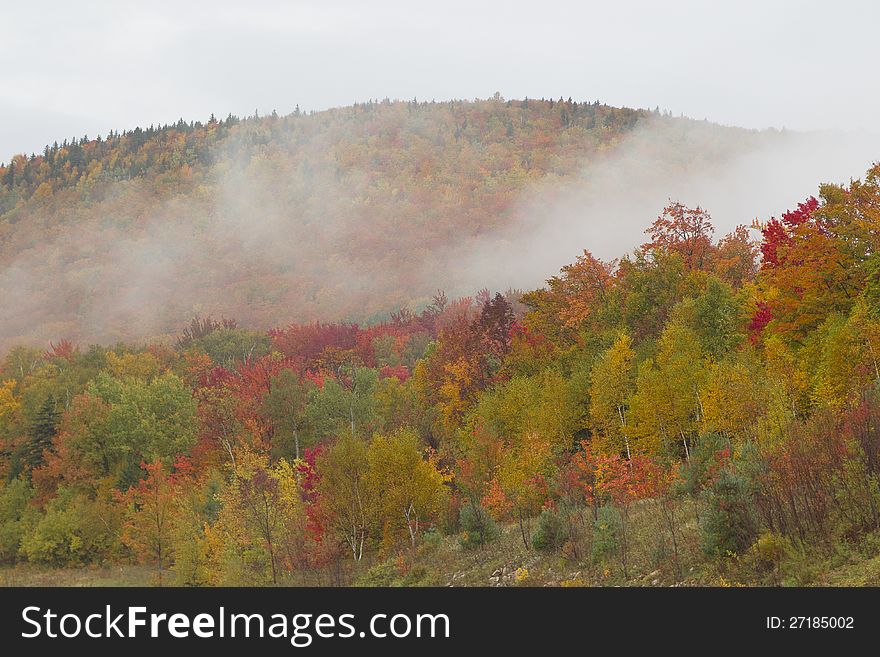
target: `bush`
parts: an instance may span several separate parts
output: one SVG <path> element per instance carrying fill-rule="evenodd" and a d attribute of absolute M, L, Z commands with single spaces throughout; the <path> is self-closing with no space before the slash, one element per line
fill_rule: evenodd
<path fill-rule="evenodd" d="M 13 479 L 0 488 L 0 562 L 14 562 L 18 554 L 22 538 L 29 532 L 39 517 L 39 512 L 27 504 L 33 495 L 30 485 L 24 479 Z"/>
<path fill-rule="evenodd" d="M 562 517 L 557 511 L 550 509 L 546 509 L 539 515 L 537 526 L 532 537 L 532 544 L 535 549 L 546 551 L 555 551 L 562 547 L 569 538 L 569 533 L 567 525 Z"/>
<path fill-rule="evenodd" d="M 619 511 L 612 506 L 604 506 L 597 512 L 597 518 L 594 523 L 594 529 L 592 549 L 592 558 L 595 563 L 603 563 L 619 553 L 622 525 L 622 519 Z"/>
<path fill-rule="evenodd" d="M 354 586 L 359 587 L 389 587 L 395 585 L 400 576 L 397 566 L 392 560 L 388 560 L 379 563 L 373 566 L 366 572 L 359 576 L 354 582 Z"/>
<path fill-rule="evenodd" d="M 463 506 L 460 513 L 460 523 L 462 531 L 460 543 L 463 548 L 470 549 L 483 546 L 499 537 L 500 532 L 495 522 L 489 513 L 481 506 L 468 503 Z"/>
<path fill-rule="evenodd" d="M 751 546 L 757 535 L 758 527 L 754 512 L 751 486 L 746 478 L 728 469 L 723 469 L 704 492 L 708 507 L 702 523 L 702 549 L 709 556 L 724 556 L 734 554 L 741 554 Z"/>
<path fill-rule="evenodd" d="M 682 476 L 677 485 L 680 491 L 695 498 L 701 493 L 705 486 L 709 485 L 712 471 L 718 464 L 718 454 L 729 448 L 729 441 L 723 436 L 716 433 L 708 433 L 700 436 L 691 449 L 689 461 L 682 467 L 681 472 Z"/>
<path fill-rule="evenodd" d="M 783 536 L 777 533 L 769 532 L 763 532 L 747 553 L 749 563 L 756 573 L 760 575 L 770 574 L 772 578 L 772 583 L 778 586 L 781 582 L 782 566 L 792 550 L 791 543 Z"/>
<path fill-rule="evenodd" d="M 22 540 L 21 551 L 29 561 L 57 566 L 78 565 L 102 561 L 120 551 L 119 534 L 120 516 L 106 500 L 92 500 L 87 495 L 60 487 L 58 496 L 48 503 L 45 514 Z"/>

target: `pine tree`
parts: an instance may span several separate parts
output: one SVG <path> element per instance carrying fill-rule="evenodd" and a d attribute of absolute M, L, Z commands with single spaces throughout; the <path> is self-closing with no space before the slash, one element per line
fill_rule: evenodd
<path fill-rule="evenodd" d="M 58 432 L 59 414 L 54 396 L 49 395 L 41 406 L 28 430 L 28 441 L 26 447 L 25 459 L 31 469 L 38 467 L 44 462 L 44 451 L 51 449 L 53 439 Z"/>

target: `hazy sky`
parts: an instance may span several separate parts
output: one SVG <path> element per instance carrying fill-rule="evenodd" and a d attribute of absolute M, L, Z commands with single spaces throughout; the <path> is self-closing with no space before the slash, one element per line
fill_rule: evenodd
<path fill-rule="evenodd" d="M 0 41 L 5 56 L 0 71 L 0 161 L 14 152 L 40 151 L 42 144 L 66 137 L 207 116 L 291 111 L 297 103 L 305 109 L 322 109 L 372 98 L 433 99 L 486 97 L 499 90 L 505 97 L 575 97 L 634 107 L 659 107 L 693 117 L 748 127 L 873 129 L 880 107 L 878 79 L 880 4 L 871 0 L 802 1 L 742 0 L 726 3 L 678 0 L 485 2 L 450 0 L 288 1 L 62 2 L 0 0 Z"/>

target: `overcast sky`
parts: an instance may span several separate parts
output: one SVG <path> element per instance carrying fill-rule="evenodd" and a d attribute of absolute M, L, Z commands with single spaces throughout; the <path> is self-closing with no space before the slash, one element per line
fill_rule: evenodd
<path fill-rule="evenodd" d="M 321 109 L 373 98 L 436 99 L 487 97 L 499 90 L 507 98 L 568 96 L 633 107 L 659 107 L 697 118 L 748 127 L 874 129 L 880 106 L 877 63 L 880 59 L 880 3 L 869 0 L 802 1 L 742 0 L 727 3 L 675 0 L 585 1 L 530 0 L 420 2 L 416 0 L 195 2 L 11 2 L 0 0 L 0 39 L 4 54 L 0 77 L 0 161 L 15 152 L 32 152 L 57 139 L 184 119 L 205 119 L 211 114 L 289 113 L 297 103 L 305 109 Z"/>

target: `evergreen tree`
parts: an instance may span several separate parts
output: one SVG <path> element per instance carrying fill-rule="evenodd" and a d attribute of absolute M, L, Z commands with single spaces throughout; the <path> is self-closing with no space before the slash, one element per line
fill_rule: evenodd
<path fill-rule="evenodd" d="M 54 397 L 50 394 L 41 406 L 28 430 L 28 440 L 25 450 L 25 460 L 31 469 L 38 467 L 44 462 L 44 451 L 52 448 L 52 440 L 58 432 L 58 427 L 60 414 Z"/>

